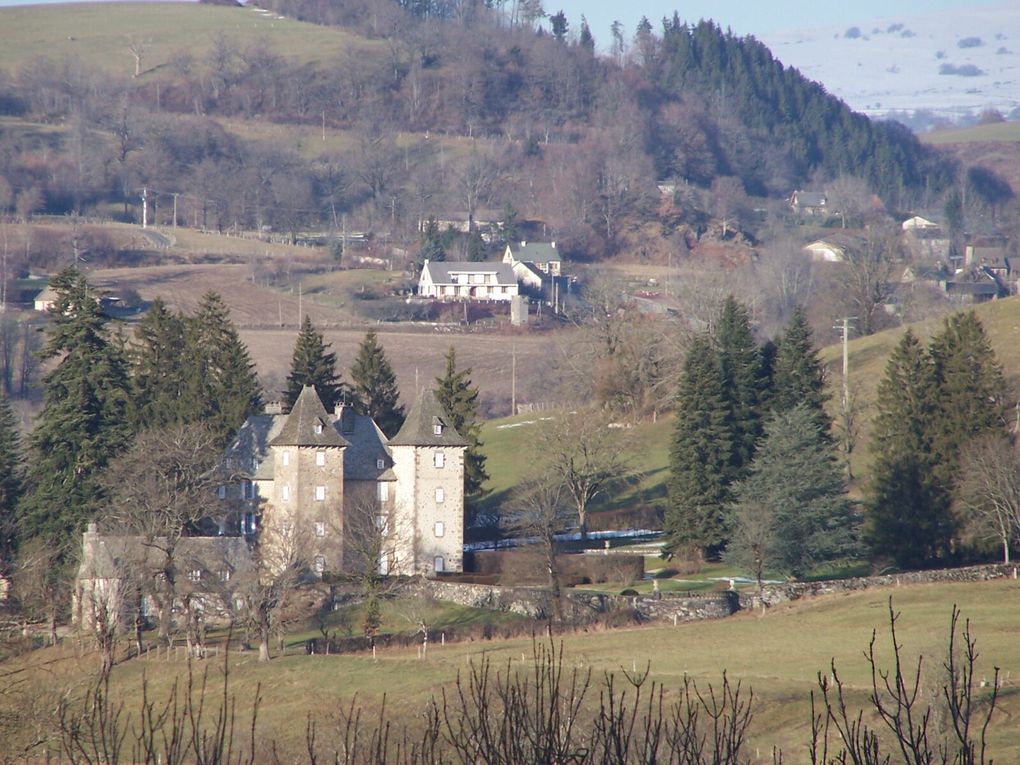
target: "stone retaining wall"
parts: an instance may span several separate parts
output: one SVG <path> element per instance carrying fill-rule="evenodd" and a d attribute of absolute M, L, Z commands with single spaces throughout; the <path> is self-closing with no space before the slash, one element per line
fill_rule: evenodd
<path fill-rule="evenodd" d="M 763 599 L 766 607 L 806 597 L 881 588 L 931 583 L 987 581 L 992 579 L 1019 578 L 1017 565 L 997 564 L 950 569 L 908 572 L 876 576 L 814 582 L 794 582 L 786 584 L 766 586 L 763 591 Z M 739 599 L 741 608 L 752 608 L 758 605 L 758 595 L 754 592 L 740 592 Z"/>

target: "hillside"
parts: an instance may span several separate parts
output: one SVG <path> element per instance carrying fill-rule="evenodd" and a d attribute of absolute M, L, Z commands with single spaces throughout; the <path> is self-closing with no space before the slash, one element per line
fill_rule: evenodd
<path fill-rule="evenodd" d="M 566 255 L 585 260 L 640 251 L 654 259 L 666 258 L 678 231 L 694 230 L 693 247 L 722 209 L 754 243 L 759 226 L 750 197 L 782 197 L 819 175 L 836 177 L 852 166 L 896 208 L 922 190 L 940 192 L 952 182 L 954 166 L 900 129 L 866 120 L 782 63 L 754 38 L 737 38 L 706 21 L 691 27 L 676 17 L 659 34 L 642 29 L 626 62 L 599 57 L 580 39 L 537 34 L 528 21 L 505 24 L 496 10 L 454 20 L 438 10 L 423 17 L 392 2 L 336 9 L 292 0 L 273 4 L 274 11 L 175 3 L 0 8 L 0 129 L 6 150 L 0 168 L 6 190 L 0 205 L 19 214 L 75 212 L 138 221 L 142 188 L 158 221 L 166 221 L 176 199 L 178 219 L 196 228 L 336 232 L 344 225 L 376 236 L 379 248 L 405 258 L 417 248 L 419 222 L 432 215 L 472 214 L 482 207 L 515 209 L 519 223 L 560 241 Z M 662 216 L 657 183 L 664 178 L 691 184 L 668 216 Z"/>
<path fill-rule="evenodd" d="M 643 423 L 634 427 L 624 487 L 609 499 L 600 499 L 595 503 L 596 511 L 640 508 L 644 506 L 662 507 L 666 496 L 665 482 L 668 469 L 668 451 L 673 429 L 673 417 Z M 860 432 L 852 463 L 855 480 L 851 489 L 853 494 L 860 495 L 869 478 L 871 426 L 877 389 L 889 357 L 905 328 L 899 327 L 852 340 L 849 345 L 849 363 L 851 384 L 860 408 Z M 520 457 L 530 446 L 530 434 L 544 419 L 557 417 L 556 411 L 486 421 L 481 436 L 491 476 L 486 488 L 493 493 L 484 504 L 500 501 L 528 470 L 528 463 Z M 1020 347 L 1016 342 L 1016 334 L 1020 326 L 1020 296 L 978 305 L 973 309 L 982 322 L 1014 395 L 1020 392 Z M 835 417 L 842 386 L 842 345 L 834 345 L 821 349 L 820 355 L 826 368 L 830 410 Z M 942 318 L 909 325 L 923 343 L 940 330 Z"/>
<path fill-rule="evenodd" d="M 783 747 L 787 760 L 797 762 L 808 741 L 810 721 L 809 695 L 834 661 L 848 686 L 851 705 L 863 704 L 870 679 L 862 654 L 876 629 L 878 659 L 886 667 L 889 660 L 886 626 L 889 591 L 872 591 L 803 601 L 773 609 L 763 615 L 744 613 L 723 620 L 643 627 L 564 636 L 563 643 L 565 673 L 590 671 L 597 686 L 604 673 L 650 669 L 650 679 L 664 684 L 668 704 L 687 676 L 704 688 L 710 683 L 718 689 L 723 672 L 753 695 L 753 719 L 746 751 L 754 765 L 771 762 L 772 745 Z M 307 715 L 317 722 L 320 741 L 331 741 L 334 711 L 356 699 L 368 726 L 385 698 L 387 716 L 399 726 L 418 720 L 426 700 L 448 690 L 459 673 L 464 678 L 470 663 L 489 658 L 494 667 L 531 668 L 532 639 L 500 640 L 430 646 L 426 659 L 419 658 L 416 649 L 382 649 L 378 655 L 305 656 L 298 645 L 269 664 L 259 665 L 252 654 L 230 656 L 230 693 L 236 695 L 239 727 L 248 726 L 252 700 L 261 695 L 257 740 L 261 746 L 275 739 L 286 752 L 302 753 Z M 979 652 L 976 680 L 991 680 L 993 666 L 999 667 L 1004 681 L 999 710 L 989 730 L 990 750 L 996 762 L 1015 762 L 1020 755 L 1020 695 L 1016 691 L 1020 660 L 1015 633 L 1015 613 L 1002 604 L 1015 601 L 1020 592 L 1016 581 L 910 586 L 895 589 L 893 604 L 901 615 L 897 633 L 910 667 L 918 652 L 926 655 L 923 677 L 926 687 L 938 677 L 938 663 L 944 659 L 952 604 L 964 604 L 962 616 L 970 621 Z M 22 678 L 25 667 L 31 669 L 28 686 L 11 685 L 0 696 L 3 712 L 31 712 L 33 725 L 49 721 L 54 707 L 42 703 L 57 694 L 80 698 L 95 661 L 90 654 L 79 660 L 69 646 L 65 651 L 46 649 L 0 663 L 0 671 Z M 128 713 L 135 709 L 144 678 L 149 700 L 162 700 L 187 668 L 183 661 L 128 660 L 114 667 L 111 686 L 115 699 L 124 699 Z M 213 694 L 221 690 L 218 660 L 196 663 L 196 672 L 208 671 Z M 30 730 L 8 731 L 8 742 L 16 742 Z M 15 714 L 0 718 L 8 721 L 21 719 Z M 789 650 L 795 634 L 796 651 Z M 31 692 L 31 700 L 18 695 Z"/>

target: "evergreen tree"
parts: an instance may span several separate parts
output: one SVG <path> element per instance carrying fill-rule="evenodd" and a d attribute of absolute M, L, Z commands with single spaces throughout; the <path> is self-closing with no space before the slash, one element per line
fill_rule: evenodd
<path fill-rule="evenodd" d="M 416 271 L 420 272 L 426 261 L 433 262 L 441 262 L 445 260 L 446 254 L 447 241 L 439 229 L 438 222 L 434 216 L 430 216 L 422 228 L 420 239 L 420 247 L 415 259 L 416 263 Z"/>
<path fill-rule="evenodd" d="M 340 378 L 336 371 L 336 354 L 328 351 L 329 345 L 325 344 L 323 335 L 314 328 L 310 319 L 306 314 L 294 348 L 284 399 L 288 409 L 294 405 L 304 385 L 313 385 L 327 411 L 333 411 L 334 407 L 343 395 L 343 386 Z"/>
<path fill-rule="evenodd" d="M 948 553 L 955 530 L 949 510 L 950 499 L 947 487 L 935 475 L 932 444 L 932 426 L 937 415 L 937 394 L 930 358 L 910 329 L 903 336 L 890 358 L 878 390 L 876 405 L 877 413 L 872 434 L 873 474 L 868 501 L 867 540 L 875 554 L 890 557 L 902 567 L 918 567 L 935 561 Z"/>
<path fill-rule="evenodd" d="M 860 553 L 859 536 L 860 521 L 846 496 L 841 470 L 826 432 L 818 426 L 816 409 L 809 403 L 804 401 L 788 410 L 773 413 L 766 426 L 764 439 L 752 463 L 749 476 L 733 486 L 734 499 L 731 541 L 727 548 L 727 557 L 744 565 L 753 564 L 757 555 L 764 559 L 769 570 L 800 577 L 821 563 L 855 557 Z M 762 521 L 767 532 L 765 544 L 756 548 L 753 543 L 762 528 L 758 521 Z M 762 515 L 760 519 L 752 518 L 754 513 Z"/>
<path fill-rule="evenodd" d="M 942 330 L 931 341 L 929 346 L 934 388 L 937 392 L 935 415 L 932 422 L 932 459 L 939 482 L 949 488 L 955 483 L 960 453 L 973 438 L 1003 429 L 1005 416 L 1004 405 L 1006 385 L 1002 370 L 996 359 L 980 321 L 972 311 L 952 315 L 945 320 Z"/>
<path fill-rule="evenodd" d="M 186 421 L 202 421 L 226 444 L 248 416 L 260 410 L 261 392 L 254 366 L 222 299 L 216 292 L 209 292 L 203 297 L 198 313 L 187 322 L 187 344 L 189 349 L 188 388 L 184 408 Z"/>
<path fill-rule="evenodd" d="M 730 414 L 725 395 L 724 382 L 717 354 L 708 337 L 697 337 L 688 350 L 678 390 L 676 423 L 670 453 L 670 471 L 668 481 L 668 503 L 665 522 L 669 548 L 673 552 L 692 547 L 713 553 L 723 545 L 727 536 L 725 507 L 729 499 L 728 480 L 732 452 Z"/>
<path fill-rule="evenodd" d="M 186 360 L 189 355 L 186 345 L 185 319 L 170 312 L 158 297 L 136 327 L 134 340 L 129 355 L 133 388 L 133 419 L 136 429 L 159 428 L 184 421 L 182 400 L 188 387 L 186 380 Z"/>
<path fill-rule="evenodd" d="M 479 439 L 480 425 L 477 421 L 478 389 L 472 385 L 470 368 L 457 371 L 455 349 L 451 346 L 446 357 L 444 375 L 436 379 L 435 395 L 439 403 L 451 417 L 454 429 L 470 443 L 464 457 L 465 477 L 465 493 L 469 496 L 480 494 L 482 485 L 489 477 L 485 469 L 485 455 L 481 453 L 481 443 Z"/>
<path fill-rule="evenodd" d="M 472 230 L 467 236 L 466 259 L 472 262 L 481 262 L 486 260 L 487 256 L 487 250 L 486 245 L 481 235 L 477 230 Z"/>
<path fill-rule="evenodd" d="M 831 419 L 825 409 L 827 397 L 824 388 L 824 370 L 812 342 L 812 332 L 802 309 L 798 306 L 794 311 L 787 328 L 777 344 L 772 381 L 770 403 L 774 412 L 787 412 L 804 403 L 813 414 L 814 422 L 823 434 L 828 435 L 831 427 Z"/>
<path fill-rule="evenodd" d="M 0 575 L 6 574 L 16 547 L 17 522 L 16 513 L 17 505 L 22 493 L 22 461 L 20 432 L 14 412 L 5 396 L 0 395 Z"/>
<path fill-rule="evenodd" d="M 360 345 L 351 372 L 354 391 L 358 397 L 361 409 L 372 418 L 387 437 L 391 438 L 398 432 L 404 420 L 404 408 L 399 405 L 399 391 L 397 387 L 395 375 L 375 333 L 370 331 Z"/>
<path fill-rule="evenodd" d="M 738 479 L 744 475 L 753 455 L 762 430 L 762 418 L 760 400 L 763 390 L 761 363 L 750 325 L 748 310 L 731 295 L 724 303 L 715 333 L 723 384 L 723 396 L 730 411 L 728 422 L 731 430 L 729 441 L 731 450 L 727 475 L 730 480 Z"/>
<path fill-rule="evenodd" d="M 50 282 L 57 295 L 46 330 L 47 339 L 41 355 L 45 359 L 61 359 L 43 379 L 44 398 L 39 420 L 31 436 L 32 458 L 30 464 L 29 489 L 19 506 L 19 534 L 21 538 L 42 538 L 62 551 L 75 542 L 84 525 L 97 512 L 103 496 L 96 477 L 111 459 L 130 444 L 131 430 L 129 423 L 129 383 L 126 361 L 120 345 L 111 339 L 97 300 L 82 274 L 73 268 L 65 269 Z"/>

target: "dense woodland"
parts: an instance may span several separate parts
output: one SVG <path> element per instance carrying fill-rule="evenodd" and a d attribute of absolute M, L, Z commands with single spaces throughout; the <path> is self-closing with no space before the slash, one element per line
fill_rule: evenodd
<path fill-rule="evenodd" d="M 686 229 L 701 233 L 712 218 L 730 219 L 730 228 L 753 234 L 752 197 L 786 197 L 794 189 L 848 175 L 857 178 L 894 210 L 935 205 L 956 181 L 958 169 L 945 156 L 922 146 L 907 130 L 893 123 L 872 123 L 781 63 L 758 40 L 734 36 L 707 20 L 691 26 L 676 14 L 656 25 L 644 20 L 631 40 L 615 29 L 610 55 L 597 54 L 591 29 L 560 14 L 551 15 L 551 34 L 535 24 L 542 14 L 537 4 L 426 3 L 348 2 L 318 3 L 282 0 L 267 6 L 289 16 L 354 32 L 362 42 L 335 60 L 306 64 L 275 53 L 269 44 L 243 45 L 220 32 L 204 58 L 182 49 L 166 61 L 147 61 L 139 44 L 135 77 L 91 69 L 73 58 L 36 57 L 15 71 L 0 73 L 0 114 L 63 126 L 60 131 L 4 130 L 0 135 L 0 207 L 27 217 L 36 212 L 97 214 L 139 219 L 140 190 L 146 186 L 162 220 L 167 221 L 175 201 L 180 222 L 210 228 L 298 230 L 351 227 L 413 239 L 419 221 L 438 213 L 510 205 L 523 218 L 542 220 L 569 256 L 592 257 L 655 247 L 636 238 L 642 223 L 660 223 L 655 239 Z M 285 140 L 252 138 L 229 119 L 344 130 L 346 148 L 320 153 Z M 656 182 L 678 183 L 672 209 L 663 218 Z"/>

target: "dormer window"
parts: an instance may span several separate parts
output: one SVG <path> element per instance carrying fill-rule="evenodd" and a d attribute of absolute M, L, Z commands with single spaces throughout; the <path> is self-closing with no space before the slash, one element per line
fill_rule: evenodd
<path fill-rule="evenodd" d="M 443 424 L 441 420 L 436 416 L 433 420 L 433 431 L 435 436 L 441 436 L 443 432 Z"/>
<path fill-rule="evenodd" d="M 320 419 L 320 421 L 316 421 L 313 427 L 315 435 L 321 435 L 323 431 L 323 424 Z"/>
<path fill-rule="evenodd" d="M 382 470 L 385 469 L 385 460 L 379 457 L 376 461 L 376 466 L 378 470 Z"/>

